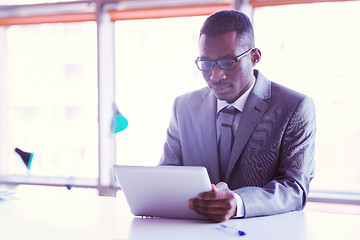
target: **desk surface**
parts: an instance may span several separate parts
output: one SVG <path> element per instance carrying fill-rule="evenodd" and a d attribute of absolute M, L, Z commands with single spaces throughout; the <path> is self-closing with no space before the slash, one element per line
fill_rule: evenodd
<path fill-rule="evenodd" d="M 274 239 L 278 240 L 341 239 L 360 239 L 360 216 L 333 214 L 306 211 L 300 212 L 294 212 L 271 216 L 246 219 L 227 220 L 226 224 L 245 231 L 247 235 L 243 237 L 235 236 L 221 230 L 218 226 L 219 224 L 205 221 L 195 220 L 166 219 L 160 218 L 146 219 L 135 217 L 130 213 L 125 200 L 122 196 L 115 198 L 107 197 L 85 196 L 66 194 L 49 194 L 39 196 L 35 193 L 9 200 L 0 200 L 0 239 L 105 239 L 110 240 L 135 239 L 164 239 L 168 240 L 185 239 L 219 239 L 223 240 L 232 239 Z"/>

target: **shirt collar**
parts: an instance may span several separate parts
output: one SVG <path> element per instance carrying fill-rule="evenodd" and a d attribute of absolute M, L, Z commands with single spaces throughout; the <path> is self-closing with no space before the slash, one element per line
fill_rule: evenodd
<path fill-rule="evenodd" d="M 230 104 L 226 101 L 221 100 L 217 99 L 217 112 L 218 114 L 220 110 L 228 106 L 232 106 L 234 107 L 241 112 L 243 112 L 244 107 L 248 97 L 255 84 L 255 81 L 254 81 L 250 88 L 234 102 Z"/>

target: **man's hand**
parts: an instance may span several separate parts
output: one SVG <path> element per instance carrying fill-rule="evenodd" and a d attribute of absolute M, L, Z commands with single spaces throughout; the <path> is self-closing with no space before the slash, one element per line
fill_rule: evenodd
<path fill-rule="evenodd" d="M 216 185 L 212 184 L 212 191 L 200 193 L 197 197 L 189 200 L 189 208 L 206 217 L 217 222 L 220 222 L 228 220 L 232 217 L 236 215 L 237 203 L 232 191 L 228 188 L 227 183 L 221 182 Z"/>

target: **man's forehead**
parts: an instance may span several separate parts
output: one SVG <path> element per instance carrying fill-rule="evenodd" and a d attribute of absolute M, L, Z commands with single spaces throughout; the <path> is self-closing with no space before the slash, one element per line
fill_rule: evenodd
<path fill-rule="evenodd" d="M 238 33 L 234 31 L 232 32 L 228 32 L 223 34 L 215 35 L 211 35 L 201 34 L 199 38 L 199 45 L 204 44 L 210 45 L 212 44 L 225 43 L 240 47 L 249 45 L 249 38 L 243 35 L 238 34 Z"/>
<path fill-rule="evenodd" d="M 236 34 L 230 32 L 229 34 L 224 34 L 211 36 L 205 35 L 201 36 L 199 40 L 199 49 L 200 55 L 205 56 L 216 54 L 218 57 L 220 53 L 220 55 L 225 57 L 226 56 L 233 56 L 237 54 L 237 52 L 238 52 L 246 48 L 245 45 L 238 41 Z"/>

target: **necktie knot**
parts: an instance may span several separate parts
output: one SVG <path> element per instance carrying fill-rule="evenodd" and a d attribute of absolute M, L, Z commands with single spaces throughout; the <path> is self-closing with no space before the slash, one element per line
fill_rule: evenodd
<path fill-rule="evenodd" d="M 224 108 L 219 112 L 222 124 L 222 126 L 230 127 L 229 126 L 229 125 L 232 126 L 235 115 L 239 112 L 235 107 L 231 106 L 227 108 Z"/>

